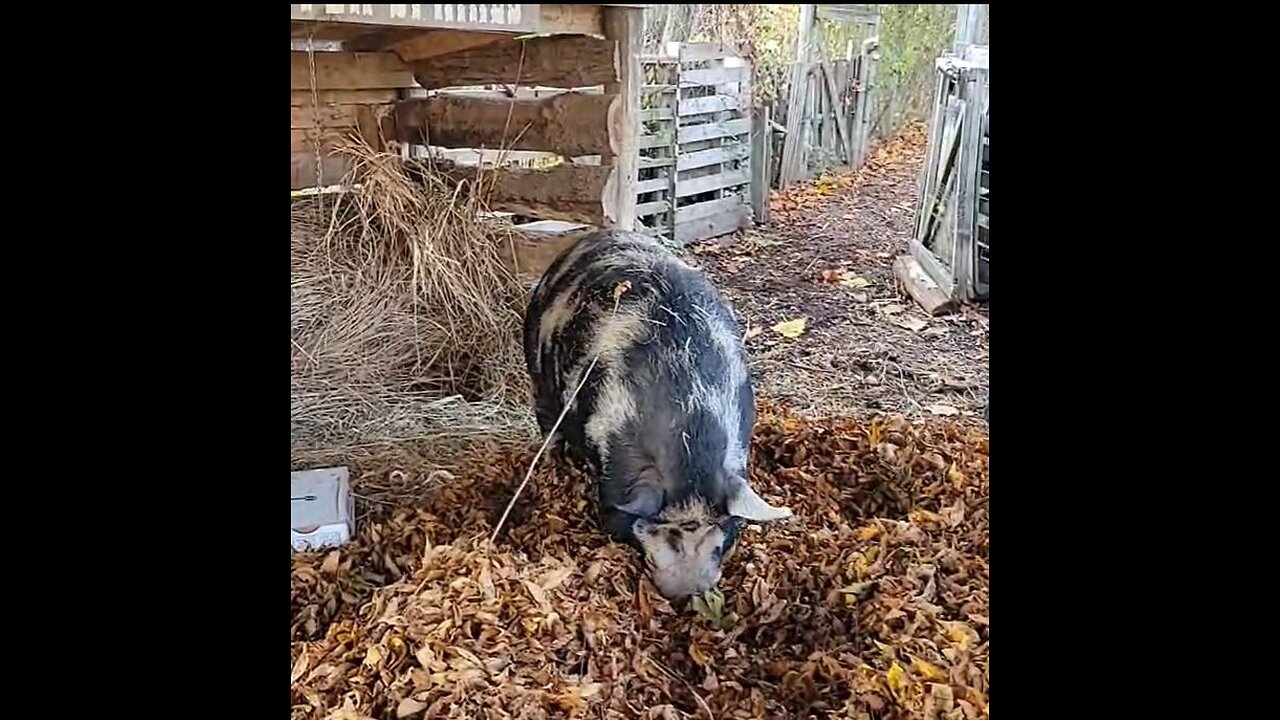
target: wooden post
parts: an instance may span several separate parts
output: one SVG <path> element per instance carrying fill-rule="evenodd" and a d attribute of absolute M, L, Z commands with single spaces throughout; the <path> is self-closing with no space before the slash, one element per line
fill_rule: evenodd
<path fill-rule="evenodd" d="M 858 73 L 857 80 L 859 88 L 857 95 L 857 107 L 855 108 L 854 135 L 855 155 L 853 164 L 855 168 L 860 166 L 865 162 L 870 128 L 876 58 L 878 57 L 878 38 L 870 38 L 862 43 L 861 52 L 858 63 Z"/>
<path fill-rule="evenodd" d="M 766 105 L 754 109 L 750 154 L 751 170 L 751 200 L 756 224 L 767 224 L 769 213 L 770 157 L 771 118 L 770 113 L 771 107 Z"/>
<path fill-rule="evenodd" d="M 639 96 L 642 77 L 638 55 L 642 49 L 643 8 L 621 7 L 604 7 L 604 26 L 606 38 L 617 42 L 618 66 L 618 82 L 605 84 L 605 93 L 618 95 L 618 101 L 610 114 L 610 139 L 613 171 L 603 199 L 606 216 L 611 219 L 614 227 L 628 231 L 636 229 L 636 199 L 635 186 L 638 176 Z"/>
<path fill-rule="evenodd" d="M 805 129 L 807 125 L 806 108 L 810 96 L 808 80 L 808 74 L 811 45 L 811 33 L 815 16 L 815 5 L 801 5 L 797 37 L 797 60 L 792 72 L 787 109 L 786 137 L 784 142 L 783 161 L 779 183 L 780 188 L 786 188 L 804 173 L 807 136 Z"/>
<path fill-rule="evenodd" d="M 982 24 L 983 5 L 978 4 L 957 4 L 957 16 L 955 24 L 953 50 L 957 56 L 963 56 L 966 47 L 975 43 L 979 35 Z"/>

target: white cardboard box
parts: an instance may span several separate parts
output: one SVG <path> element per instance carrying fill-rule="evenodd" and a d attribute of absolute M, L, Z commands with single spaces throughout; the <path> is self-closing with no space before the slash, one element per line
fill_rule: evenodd
<path fill-rule="evenodd" d="M 291 473 L 291 548 L 298 552 L 340 546 L 349 542 L 354 533 L 354 498 L 351 491 L 348 467 L 333 467 Z"/>

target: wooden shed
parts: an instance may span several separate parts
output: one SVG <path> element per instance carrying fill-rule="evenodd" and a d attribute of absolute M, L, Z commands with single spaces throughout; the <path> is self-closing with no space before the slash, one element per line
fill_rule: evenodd
<path fill-rule="evenodd" d="M 348 167 L 333 150 L 341 136 L 356 130 L 371 144 L 552 153 L 567 160 L 548 167 L 525 161 L 502 169 L 489 198 L 492 209 L 544 219 L 632 229 L 636 218 L 637 139 L 639 132 L 640 50 L 644 5 L 416 4 L 292 5 L 291 10 L 291 190 L 339 183 Z"/>

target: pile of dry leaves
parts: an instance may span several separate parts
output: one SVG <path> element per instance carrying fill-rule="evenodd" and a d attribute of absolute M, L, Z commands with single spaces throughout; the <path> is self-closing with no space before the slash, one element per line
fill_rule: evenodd
<path fill-rule="evenodd" d="M 785 524 L 747 529 L 726 563 L 722 607 L 673 608 L 651 588 L 632 549 L 607 543 L 595 526 L 586 478 L 546 461 L 519 501 L 495 547 L 486 548 L 487 536 L 523 475 L 531 453 L 481 458 L 448 483 L 437 483 L 409 507 L 378 506 L 351 545 L 334 552 L 293 556 L 291 574 L 291 718 L 675 718 L 690 717 L 989 718 L 989 637 L 988 442 L 984 433 L 949 423 L 912 426 L 901 420 L 808 422 L 784 412 L 762 411 L 752 451 L 752 483 L 768 500 L 789 506 L 797 515 Z M 385 475 L 391 468 L 361 468 L 359 473 Z"/>

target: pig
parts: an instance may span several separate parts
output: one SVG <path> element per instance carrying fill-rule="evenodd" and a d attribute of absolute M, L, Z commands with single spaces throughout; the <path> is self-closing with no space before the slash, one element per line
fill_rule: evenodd
<path fill-rule="evenodd" d="M 765 502 L 747 483 L 748 448 L 755 417 L 753 389 L 741 333 L 731 311 L 711 282 L 652 237 L 632 232 L 602 229 L 584 236 L 559 254 L 534 286 L 524 321 L 523 348 L 533 385 L 536 419 L 545 437 L 569 404 L 554 441 L 567 456 L 583 462 L 594 477 L 601 525 L 614 540 L 639 546 L 658 592 L 673 601 L 708 591 L 720 581 L 724 556 L 733 547 L 744 522 L 768 523 L 791 517 L 791 510 Z M 594 358 L 595 362 L 575 400 L 569 403 Z"/>

